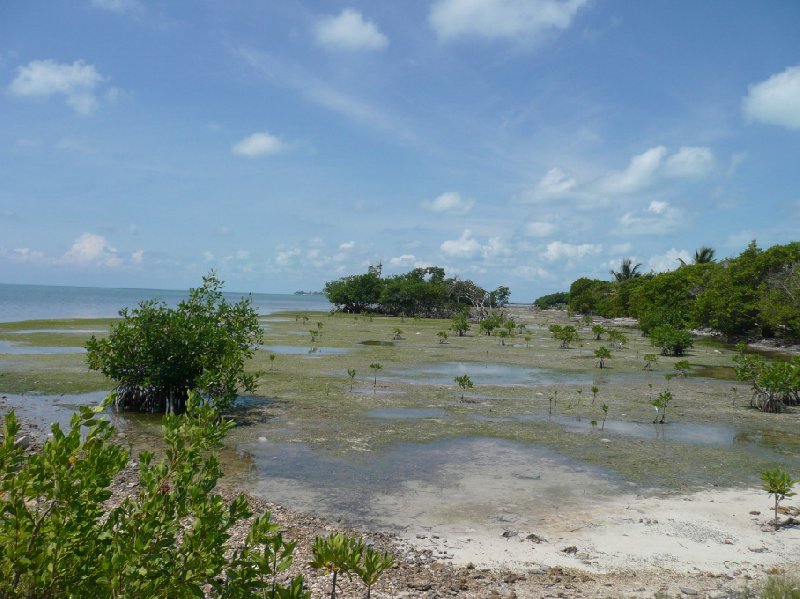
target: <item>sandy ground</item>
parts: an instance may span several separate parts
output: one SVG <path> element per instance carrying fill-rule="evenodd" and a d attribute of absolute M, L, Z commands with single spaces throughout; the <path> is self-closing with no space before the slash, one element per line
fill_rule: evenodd
<path fill-rule="evenodd" d="M 633 495 L 607 499 L 591 506 L 556 513 L 533 529 L 507 525 L 473 527 L 453 526 L 411 528 L 402 536 L 416 545 L 433 549 L 435 554 L 449 555 L 456 564 L 473 564 L 478 567 L 525 569 L 538 565 L 567 567 L 594 573 L 624 572 L 629 570 L 662 569 L 688 574 L 700 572 L 759 577 L 774 568 L 796 571 L 800 562 L 800 526 L 789 525 L 776 532 L 771 525 L 771 501 L 761 489 L 712 491 L 679 497 L 638 497 Z M 791 513 L 797 513 L 796 504 L 786 501 Z M 785 521 L 790 517 L 783 513 L 780 520 Z"/>

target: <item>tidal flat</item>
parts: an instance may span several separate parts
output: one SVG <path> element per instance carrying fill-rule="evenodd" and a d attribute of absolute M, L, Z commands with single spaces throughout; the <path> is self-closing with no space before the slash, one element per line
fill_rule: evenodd
<path fill-rule="evenodd" d="M 379 506 L 397 505 L 396 497 L 419 496 L 419 488 L 439 489 L 439 511 L 458 508 L 460 515 L 484 522 L 501 522 L 505 513 L 545 514 L 557 488 L 561 502 L 632 492 L 644 496 L 664 496 L 711 488 L 754 487 L 762 470 L 779 464 L 795 472 L 800 470 L 799 413 L 763 414 L 749 407 L 750 388 L 729 378 L 734 351 L 717 344 L 698 343 L 684 358 L 662 357 L 648 370 L 643 357 L 655 350 L 636 328 L 605 322 L 627 335 L 627 343 L 598 369 L 593 351 L 608 341 L 594 339 L 589 327 L 561 312 L 515 307 L 509 313 L 526 328 L 507 339 L 479 334 L 476 325 L 462 338 L 451 332 L 443 344 L 437 332 L 449 330 L 450 321 L 323 313 L 283 313 L 272 319 L 247 369 L 259 373 L 257 393 L 239 402 L 230 414 L 239 424 L 228 436 L 224 459 L 230 480 L 279 502 L 357 523 L 390 524 L 390 513 Z M 47 404 L 68 411 L 75 394 L 111 390 L 112 383 L 87 368 L 83 354 L 3 354 L 0 344 L 0 390 L 17 404 L 41 402 L 38 417 L 47 419 Z M 106 330 L 111 320 L 57 320 L 0 324 L 0 341 L 42 347 L 72 347 L 83 344 L 93 331 Z M 154 419 L 129 415 L 118 421 L 132 447 L 151 445 L 159 429 Z M 581 341 L 563 350 L 547 331 L 548 325 L 569 323 L 579 326 Z M 472 477 L 487 494 L 486 501 L 470 500 L 468 508 L 452 497 L 463 484 L 459 477 Z M 655 424 L 652 401 L 665 388 L 674 394 L 663 424 Z M 409 526 L 421 505 L 405 499 L 409 513 L 395 512 L 395 525 Z M 689 376 L 676 376 L 675 363 L 682 358 L 691 362 Z M 462 391 L 453 379 L 466 373 L 475 386 Z M 63 396 L 58 402 L 36 396 Z"/>

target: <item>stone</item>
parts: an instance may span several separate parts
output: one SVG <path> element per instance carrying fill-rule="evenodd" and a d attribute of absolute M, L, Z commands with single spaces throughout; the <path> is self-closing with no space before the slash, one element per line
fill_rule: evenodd
<path fill-rule="evenodd" d="M 15 448 L 25 450 L 29 449 L 32 441 L 30 436 L 26 435 L 19 436 L 19 438 L 15 440 L 14 445 Z"/>
<path fill-rule="evenodd" d="M 698 591 L 694 589 L 687 587 L 680 587 L 681 593 L 682 593 L 689 596 L 693 596 L 698 595 Z"/>

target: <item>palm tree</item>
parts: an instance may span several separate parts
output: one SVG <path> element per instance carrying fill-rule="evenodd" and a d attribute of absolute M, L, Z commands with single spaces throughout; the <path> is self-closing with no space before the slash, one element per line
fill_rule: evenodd
<path fill-rule="evenodd" d="M 696 264 L 701 264 L 710 263 L 714 261 L 715 249 L 705 246 L 703 246 L 695 251 L 694 262 Z"/>
<path fill-rule="evenodd" d="M 642 275 L 638 270 L 643 264 L 639 263 L 632 267 L 632 259 L 626 258 L 622 260 L 619 273 L 613 270 L 610 271 L 616 282 L 620 282 L 639 277 Z"/>

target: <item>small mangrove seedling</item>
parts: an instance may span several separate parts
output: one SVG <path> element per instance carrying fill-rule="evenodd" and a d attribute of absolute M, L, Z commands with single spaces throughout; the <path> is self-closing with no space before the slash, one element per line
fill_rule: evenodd
<path fill-rule="evenodd" d="M 497 335 L 499 340 L 499 344 L 503 346 L 505 346 L 505 338 L 506 340 L 509 336 L 509 332 L 507 330 L 503 329 L 498 331 Z"/>
<path fill-rule="evenodd" d="M 402 338 L 401 336 L 403 331 L 398 327 L 394 327 L 393 330 L 392 339 L 395 340 L 401 340 Z"/>
<path fill-rule="evenodd" d="M 582 395 L 583 390 L 582 389 L 578 389 L 577 391 L 578 399 L 577 404 L 579 408 L 580 406 Z"/>
<path fill-rule="evenodd" d="M 529 344 L 532 339 L 532 338 L 531 334 L 525 334 L 524 338 L 526 346 L 526 348 L 529 347 Z"/>
<path fill-rule="evenodd" d="M 599 341 L 602 337 L 602 334 L 606 332 L 606 328 L 599 324 L 597 325 L 592 326 L 591 330 L 594 336 L 594 339 Z"/>
<path fill-rule="evenodd" d="M 779 527 L 778 510 L 779 502 L 786 498 L 796 495 L 792 490 L 793 485 L 800 481 L 793 480 L 788 472 L 777 465 L 774 469 L 762 471 L 761 478 L 764 483 L 762 489 L 775 498 L 774 509 L 775 518 L 774 524 L 776 531 Z"/>
<path fill-rule="evenodd" d="M 645 363 L 643 370 L 652 370 L 653 365 L 657 362 L 658 358 L 656 354 L 652 353 L 647 353 L 649 354 L 644 354 L 643 358 Z"/>
<path fill-rule="evenodd" d="M 460 376 L 454 377 L 454 382 L 456 382 L 461 389 L 461 398 L 462 402 L 464 398 L 464 392 L 468 389 L 473 388 L 473 383 L 468 375 L 465 374 Z"/>
<path fill-rule="evenodd" d="M 347 368 L 347 373 L 350 379 L 350 391 L 352 392 L 354 381 L 356 374 L 356 369 L 354 368 Z"/>
<path fill-rule="evenodd" d="M 622 349 L 626 345 L 628 340 L 626 335 L 620 331 L 616 330 L 609 330 L 608 333 L 609 344 L 616 349 Z"/>
<path fill-rule="evenodd" d="M 590 390 L 591 390 L 592 396 L 592 405 L 594 405 L 597 395 L 599 392 L 599 388 L 596 386 L 592 386 Z"/>
<path fill-rule="evenodd" d="M 312 546 L 312 560 L 309 564 L 312 568 L 324 570 L 333 575 L 331 588 L 330 599 L 336 599 L 337 579 L 340 574 L 346 574 L 349 578 L 352 572 L 356 572 L 363 552 L 363 542 L 360 538 L 347 536 L 337 532 L 325 538 L 317 537 Z"/>
<path fill-rule="evenodd" d="M 274 362 L 276 358 L 276 354 L 272 353 L 271 352 L 269 356 L 270 364 L 270 370 L 273 370 Z"/>
<path fill-rule="evenodd" d="M 690 370 L 690 364 L 688 360 L 680 360 L 674 364 L 674 368 L 677 373 L 675 374 L 685 378 Z"/>
<path fill-rule="evenodd" d="M 303 324 L 305 325 L 308 323 L 309 319 L 310 318 L 306 315 L 304 315 L 302 316 Z"/>
<path fill-rule="evenodd" d="M 377 372 L 383 368 L 381 364 L 379 363 L 371 363 L 369 367 L 373 370 L 374 374 L 374 382 L 373 386 L 376 387 L 377 385 Z"/>
<path fill-rule="evenodd" d="M 508 337 L 513 337 L 516 326 L 515 322 L 512 320 L 506 320 L 503 324 L 503 326 L 508 333 Z"/>
<path fill-rule="evenodd" d="M 656 408 L 656 417 L 654 423 L 660 422 L 661 424 L 665 424 L 666 413 L 668 405 L 674 398 L 670 390 L 666 389 L 659 393 L 658 397 L 650 403 Z M 660 421 L 659 420 L 659 415 L 661 416 Z"/>
<path fill-rule="evenodd" d="M 316 343 L 320 334 L 318 330 L 312 329 L 309 332 L 311 336 L 311 343 Z"/>
<path fill-rule="evenodd" d="M 439 337 L 439 342 L 440 344 L 444 344 L 447 340 L 449 336 L 447 332 L 442 330 L 437 332 L 437 336 Z"/>
<path fill-rule="evenodd" d="M 601 369 L 605 367 L 605 360 L 613 357 L 610 351 L 606 346 L 602 346 L 594 351 L 595 357 L 598 357 L 597 367 L 601 368 Z"/>
<path fill-rule="evenodd" d="M 602 410 L 604 414 L 602 423 L 601 430 L 604 430 L 604 425 L 607 418 L 609 407 L 605 402 L 601 407 Z"/>
<path fill-rule="evenodd" d="M 316 322 L 318 331 L 321 331 L 323 327 L 323 322 L 319 321 Z"/>
<path fill-rule="evenodd" d="M 368 546 L 366 546 L 363 552 L 361 561 L 357 568 L 357 574 L 362 581 L 367 587 L 367 592 L 366 599 L 370 599 L 372 586 L 379 580 L 384 571 L 392 567 L 394 563 L 394 557 L 390 554 L 386 552 L 381 553 Z"/>

